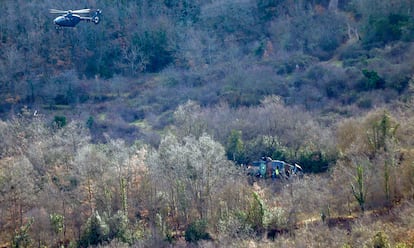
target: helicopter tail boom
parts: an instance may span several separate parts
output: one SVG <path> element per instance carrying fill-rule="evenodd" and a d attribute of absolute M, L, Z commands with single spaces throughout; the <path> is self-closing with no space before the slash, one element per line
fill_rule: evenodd
<path fill-rule="evenodd" d="M 99 9 L 97 9 L 91 17 L 81 17 L 81 20 L 83 20 L 88 22 L 92 22 L 96 24 L 98 24 L 99 23 L 101 19 L 101 15 L 102 11 Z"/>

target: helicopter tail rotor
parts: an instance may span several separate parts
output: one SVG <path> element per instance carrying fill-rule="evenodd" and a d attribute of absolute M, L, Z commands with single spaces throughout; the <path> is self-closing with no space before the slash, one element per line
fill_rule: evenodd
<path fill-rule="evenodd" d="M 99 9 L 97 9 L 92 17 L 92 19 L 93 23 L 98 24 L 100 22 L 101 18 L 102 11 Z"/>

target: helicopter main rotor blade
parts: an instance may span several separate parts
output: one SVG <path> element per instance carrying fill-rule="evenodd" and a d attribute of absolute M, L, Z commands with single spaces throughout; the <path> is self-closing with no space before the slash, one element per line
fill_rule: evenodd
<path fill-rule="evenodd" d="M 55 14 L 65 14 L 69 13 L 78 14 L 86 14 L 91 12 L 91 9 L 87 9 L 73 10 L 64 10 L 50 9 L 50 13 Z"/>
<path fill-rule="evenodd" d="M 54 9 L 50 9 L 49 12 L 53 14 L 65 14 L 69 12 L 67 11 Z"/>
<path fill-rule="evenodd" d="M 86 14 L 91 12 L 91 9 L 82 9 L 78 10 L 75 10 L 71 11 L 72 13 L 77 14 Z"/>

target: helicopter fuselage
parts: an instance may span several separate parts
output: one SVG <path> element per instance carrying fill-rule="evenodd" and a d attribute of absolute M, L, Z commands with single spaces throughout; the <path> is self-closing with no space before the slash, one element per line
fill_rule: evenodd
<path fill-rule="evenodd" d="M 74 14 L 68 14 L 60 16 L 59 16 L 53 20 L 54 24 L 64 27 L 73 27 L 77 25 L 82 19 L 83 18 L 78 15 Z"/>

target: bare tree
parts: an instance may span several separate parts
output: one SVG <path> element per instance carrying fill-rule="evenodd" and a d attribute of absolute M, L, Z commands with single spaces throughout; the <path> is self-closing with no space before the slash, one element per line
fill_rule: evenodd
<path fill-rule="evenodd" d="M 185 105 L 180 105 L 174 113 L 174 117 L 175 121 L 177 134 L 181 137 L 184 137 L 192 135 L 196 137 L 200 137 L 206 130 L 206 125 L 201 115 L 201 107 L 195 102 L 190 100 Z"/>
<path fill-rule="evenodd" d="M 1 160 L 2 175 L 0 196 L 1 208 L 0 222 L 9 242 L 12 243 L 15 235 L 20 233 L 20 231 L 32 221 L 27 214 L 34 206 L 36 201 L 38 188 L 36 187 L 37 181 L 39 178 L 33 168 L 29 160 L 23 156 L 18 156 L 5 160 Z"/>
<path fill-rule="evenodd" d="M 328 9 L 331 11 L 336 12 L 338 9 L 338 0 L 330 0 L 329 2 Z"/>
<path fill-rule="evenodd" d="M 162 194 L 166 196 L 169 204 L 170 213 L 178 226 L 187 224 L 191 221 L 199 218 L 209 220 L 215 213 L 218 209 L 215 206 L 221 191 L 226 182 L 226 177 L 232 177 L 234 168 L 226 159 L 223 147 L 206 135 L 202 135 L 198 138 L 190 136 L 180 139 L 170 134 L 163 139 L 158 150 L 151 155 L 148 162 L 151 173 L 158 183 L 158 194 Z"/>

